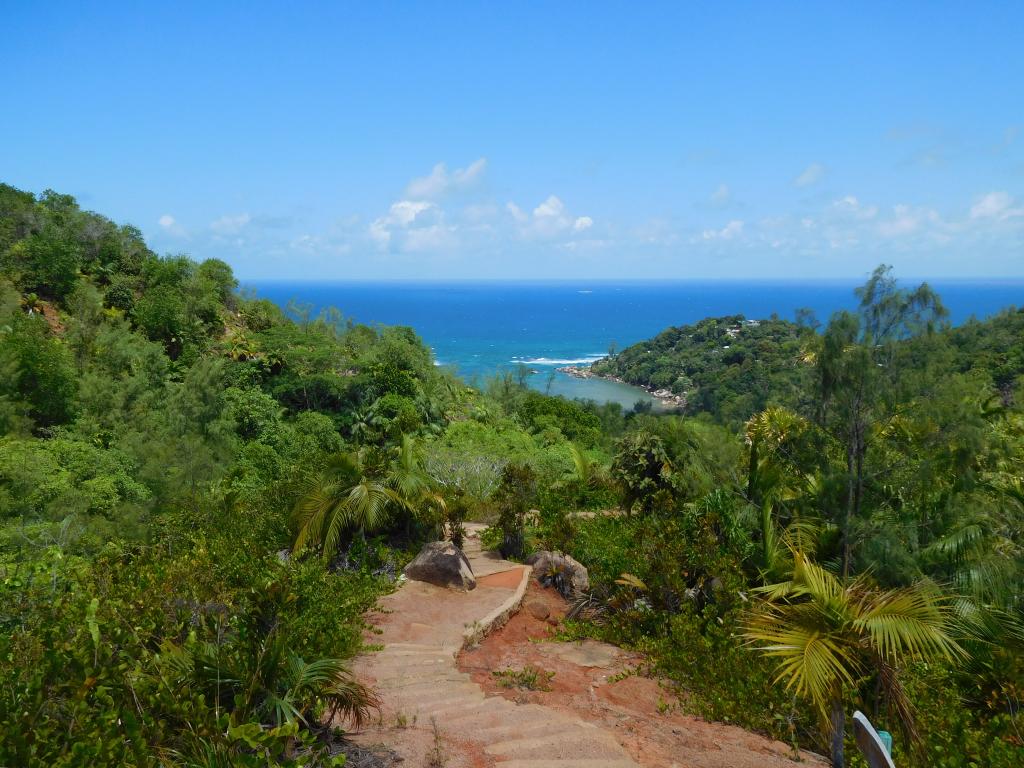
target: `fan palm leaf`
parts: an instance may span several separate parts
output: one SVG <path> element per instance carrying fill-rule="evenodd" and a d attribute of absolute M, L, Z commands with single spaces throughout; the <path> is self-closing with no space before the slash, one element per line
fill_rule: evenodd
<path fill-rule="evenodd" d="M 910 706 L 899 679 L 899 670 L 907 661 L 940 657 L 957 662 L 967 655 L 951 634 L 954 606 L 928 581 L 907 588 L 884 591 L 874 588 L 866 575 L 844 582 L 799 551 L 793 551 L 793 571 L 791 579 L 757 589 L 765 601 L 748 615 L 744 635 L 746 640 L 777 663 L 777 682 L 812 702 L 828 734 L 843 727 L 843 699 L 845 690 L 856 689 L 867 677 L 875 674 L 908 735 L 915 734 Z M 839 732 L 839 757 L 842 740 Z"/>

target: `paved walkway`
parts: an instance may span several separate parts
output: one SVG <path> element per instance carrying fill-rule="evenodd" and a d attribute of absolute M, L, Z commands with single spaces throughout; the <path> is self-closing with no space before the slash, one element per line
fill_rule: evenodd
<path fill-rule="evenodd" d="M 402 756 L 407 768 L 488 768 L 639 768 L 611 733 L 572 715 L 536 704 L 517 704 L 499 696 L 489 696 L 456 666 L 456 655 L 466 645 L 502 623 L 519 608 L 529 580 L 530 569 L 481 551 L 478 535 L 481 526 L 471 526 L 464 548 L 477 578 L 477 588 L 467 594 L 411 580 L 381 601 L 380 608 L 370 619 L 381 634 L 369 641 L 383 646 L 382 650 L 365 654 L 354 661 L 355 674 L 376 688 L 383 702 L 380 720 L 356 738 L 363 743 L 382 742 Z"/>

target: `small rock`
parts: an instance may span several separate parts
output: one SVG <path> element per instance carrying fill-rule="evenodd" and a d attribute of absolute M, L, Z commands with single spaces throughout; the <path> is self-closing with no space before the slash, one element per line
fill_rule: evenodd
<path fill-rule="evenodd" d="M 543 602 L 539 600 L 529 600 L 525 606 L 528 612 L 535 618 L 539 620 L 544 620 L 548 618 L 550 614 L 550 608 Z"/>
<path fill-rule="evenodd" d="M 415 559 L 405 567 L 404 573 L 408 578 L 433 584 L 468 591 L 475 588 L 476 582 L 469 562 L 464 553 L 451 542 L 428 542 Z"/>
<path fill-rule="evenodd" d="M 540 551 L 530 555 L 525 562 L 533 566 L 533 572 L 539 582 L 545 586 L 554 586 L 566 599 L 571 599 L 589 589 L 589 578 L 587 569 L 572 557 L 558 552 Z"/>

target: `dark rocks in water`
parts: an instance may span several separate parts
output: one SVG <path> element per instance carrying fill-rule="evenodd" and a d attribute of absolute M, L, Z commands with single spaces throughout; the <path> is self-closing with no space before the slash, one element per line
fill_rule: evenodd
<path fill-rule="evenodd" d="M 539 582 L 545 586 L 555 587 L 566 599 L 572 599 L 585 592 L 589 589 L 589 577 L 587 569 L 572 557 L 558 552 L 540 551 L 529 556 L 525 562 L 533 566 L 533 572 Z"/>
<path fill-rule="evenodd" d="M 476 582 L 468 559 L 463 552 L 449 541 L 428 542 L 415 559 L 406 566 L 404 573 L 408 578 L 433 584 L 467 591 L 474 589 Z"/>

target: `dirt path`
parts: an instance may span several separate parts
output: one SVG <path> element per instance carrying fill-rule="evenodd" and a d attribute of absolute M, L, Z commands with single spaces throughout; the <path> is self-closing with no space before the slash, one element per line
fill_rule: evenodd
<path fill-rule="evenodd" d="M 713 768 L 796 768 L 790 746 L 732 726 L 708 722 L 680 713 L 676 698 L 656 680 L 631 674 L 643 661 L 643 657 L 604 643 L 589 640 L 578 643 L 550 642 L 554 626 L 564 614 L 567 606 L 557 592 L 542 588 L 532 578 L 522 608 L 506 625 L 486 637 L 480 645 L 468 648 L 458 656 L 459 669 L 470 673 L 473 680 L 487 692 L 520 703 L 532 703 L 577 716 L 612 734 L 636 762 L 645 767 Z M 531 668 L 554 674 L 548 684 L 550 692 L 504 687 L 494 671 Z M 803 752 L 804 765 L 827 765 L 820 757 Z"/>
<path fill-rule="evenodd" d="M 525 611 L 515 614 L 528 590 L 530 570 L 480 550 L 477 527 L 472 527 L 465 547 L 479 586 L 467 594 L 410 581 L 381 601 L 378 611 L 369 617 L 377 632 L 367 640 L 383 648 L 360 656 L 353 666 L 358 677 L 376 687 L 383 701 L 379 720 L 354 738 L 361 744 L 383 743 L 399 754 L 410 768 L 634 768 L 638 766 L 745 766 L 794 768 L 786 746 L 727 726 L 705 723 L 684 716 L 658 714 L 658 700 L 665 697 L 656 682 L 634 676 L 612 683 L 608 679 L 637 660 L 614 647 L 598 643 L 535 643 L 530 638 L 546 635 L 546 624 Z M 527 664 L 555 671 L 551 692 L 510 691 L 497 688 L 493 671 Z M 557 617 L 565 608 L 557 596 L 534 587 L 530 599 L 542 600 Z M 488 638 L 474 645 L 492 629 Z"/>

